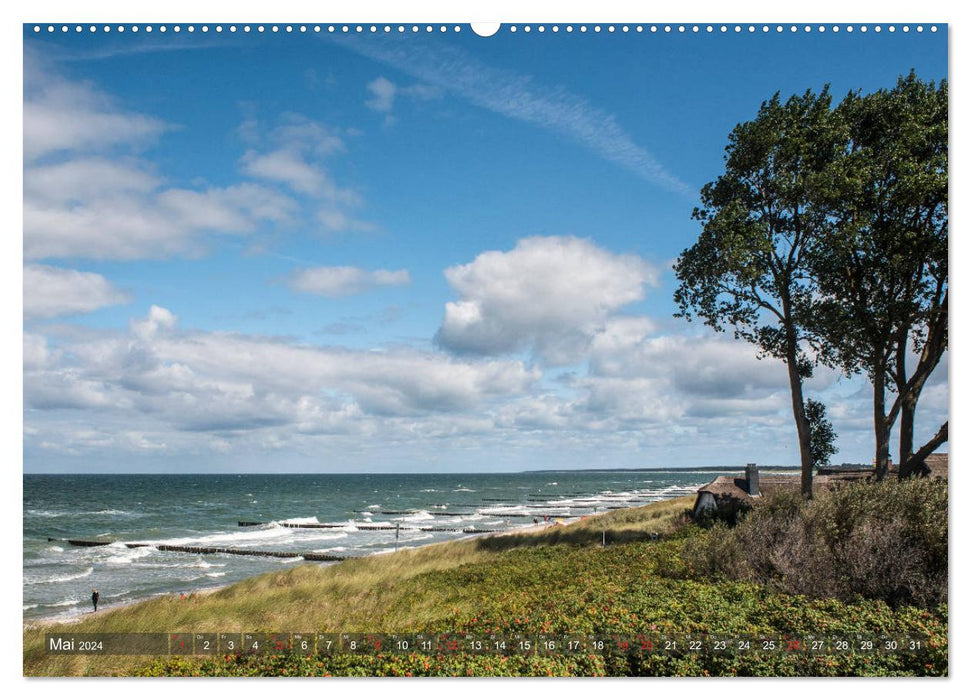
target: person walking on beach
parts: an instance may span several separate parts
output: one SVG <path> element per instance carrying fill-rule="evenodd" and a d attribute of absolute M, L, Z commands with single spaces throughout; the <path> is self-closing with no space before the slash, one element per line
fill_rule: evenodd
<path fill-rule="evenodd" d="M 94 610 L 94 612 L 97 612 L 98 603 L 99 599 L 99 593 L 96 589 L 92 589 L 92 593 L 91 598 Z"/>

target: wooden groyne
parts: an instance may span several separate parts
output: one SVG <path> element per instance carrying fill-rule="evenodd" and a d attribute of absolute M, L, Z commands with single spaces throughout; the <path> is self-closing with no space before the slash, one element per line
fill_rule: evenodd
<path fill-rule="evenodd" d="M 202 554 L 227 554 L 245 556 L 255 556 L 279 558 L 300 558 L 312 561 L 343 561 L 348 557 L 327 554 L 308 552 L 309 553 L 240 549 L 234 548 L 204 547 L 160 544 L 154 546 L 161 551 L 166 551 Z"/>
<path fill-rule="evenodd" d="M 65 542 L 74 546 L 83 547 L 94 547 L 111 545 L 114 542 L 106 541 L 94 541 L 70 539 L 61 539 L 48 537 L 47 542 Z"/>
<path fill-rule="evenodd" d="M 154 547 L 160 551 L 178 552 L 200 554 L 227 554 L 243 556 L 255 556 L 294 559 L 299 558 L 310 561 L 342 561 L 350 557 L 311 552 L 297 552 L 256 550 L 232 548 L 158 544 L 140 543 L 123 543 L 128 548 Z M 85 547 L 104 546 L 115 544 L 114 542 L 67 539 L 59 539 L 48 537 L 48 542 L 65 542 L 74 546 Z"/>

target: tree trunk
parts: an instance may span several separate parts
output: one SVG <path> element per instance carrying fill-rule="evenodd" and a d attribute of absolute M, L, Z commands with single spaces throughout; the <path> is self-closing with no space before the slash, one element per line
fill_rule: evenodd
<path fill-rule="evenodd" d="M 948 422 L 946 421 L 931 440 L 923 446 L 906 461 L 901 463 L 900 467 L 899 478 L 902 480 L 916 474 L 923 464 L 924 460 L 936 449 L 941 445 L 948 440 Z M 920 473 L 924 474 L 922 468 Z"/>
<path fill-rule="evenodd" d="M 888 459 L 889 455 L 890 433 L 891 423 L 887 420 L 885 402 L 885 368 L 881 366 L 875 371 L 873 383 L 873 419 L 875 439 L 875 468 L 877 481 L 885 478 L 889 468 Z"/>
<path fill-rule="evenodd" d="M 811 499 L 813 495 L 813 466 L 810 444 L 809 426 L 805 414 L 805 407 L 802 388 L 802 378 L 799 373 L 796 354 L 795 342 L 787 343 L 786 362 L 790 386 L 793 413 L 796 425 L 800 452 L 801 472 L 801 494 L 807 499 Z M 793 332 L 790 336 L 794 339 L 795 335 Z"/>
<path fill-rule="evenodd" d="M 908 390 L 908 378 L 906 364 L 909 330 L 909 326 L 902 326 L 897 335 L 896 346 L 896 360 L 892 370 L 897 392 L 897 401 L 900 407 L 900 426 L 898 464 L 903 465 L 913 453 L 913 432 L 917 398 L 921 387 L 917 387 L 916 392 Z"/>
<path fill-rule="evenodd" d="M 917 365 L 912 376 L 908 378 L 905 364 L 906 358 L 907 334 L 897 340 L 897 357 L 894 372 L 898 396 L 897 402 L 900 407 L 900 451 L 898 462 L 902 466 L 910 459 L 914 451 L 914 427 L 916 407 L 923 388 L 931 374 L 939 363 L 946 348 L 947 318 L 947 295 L 944 299 L 930 324 Z"/>
<path fill-rule="evenodd" d="M 900 414 L 900 427 L 898 464 L 902 465 L 908 461 L 913 454 L 914 434 L 914 426 L 917 398 L 916 392 L 907 392 L 902 396 Z"/>

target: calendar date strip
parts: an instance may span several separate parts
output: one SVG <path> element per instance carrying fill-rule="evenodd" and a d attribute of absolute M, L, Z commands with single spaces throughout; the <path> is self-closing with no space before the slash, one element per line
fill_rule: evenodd
<path fill-rule="evenodd" d="M 919 654 L 930 650 L 930 640 L 922 637 L 859 633 L 760 637 L 724 635 L 590 634 L 564 635 L 419 633 L 415 634 L 339 633 L 181 633 L 46 634 L 45 651 L 50 654 L 69 655 L 182 655 L 189 656 L 255 654 L 289 654 L 327 656 L 342 654 L 363 655 L 425 654 L 430 655 L 468 654 L 531 655 L 619 654 L 624 655 L 813 655 Z"/>

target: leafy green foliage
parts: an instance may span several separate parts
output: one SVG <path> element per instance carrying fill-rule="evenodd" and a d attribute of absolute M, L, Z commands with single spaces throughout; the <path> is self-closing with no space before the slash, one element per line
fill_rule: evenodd
<path fill-rule="evenodd" d="M 806 417 L 809 428 L 810 438 L 810 450 L 814 467 L 818 469 L 829 464 L 830 457 L 838 451 L 835 445 L 837 436 L 830 421 L 826 417 L 825 404 L 809 398 L 806 403 Z"/>
<path fill-rule="evenodd" d="M 838 155 L 840 138 L 833 124 L 828 90 L 816 95 L 810 91 L 782 102 L 778 94 L 763 104 L 754 120 L 736 126 L 728 139 L 725 173 L 701 190 L 702 205 L 692 214 L 703 226 L 698 242 L 681 254 L 674 269 L 681 284 L 675 293 L 680 316 L 690 318 L 695 313 L 716 330 L 724 330 L 725 323 L 732 326 L 736 336 L 758 345 L 763 353 L 788 361 L 791 353 L 804 357 L 800 347 L 790 345 L 801 340 L 802 314 L 811 306 L 812 282 L 806 274 L 803 258 L 805 247 L 829 225 L 826 215 L 814 203 L 825 196 L 831 162 Z"/>
<path fill-rule="evenodd" d="M 835 224 L 811 242 L 808 262 L 819 287 L 817 329 L 828 350 L 849 375 L 862 371 L 873 377 L 891 357 L 901 330 L 919 352 L 936 302 L 939 306 L 946 291 L 948 259 L 947 83 L 924 83 L 912 73 L 891 89 L 867 94 L 849 93 L 833 112 L 845 133 L 843 152 L 834 167 L 834 185 L 825 204 Z"/>

